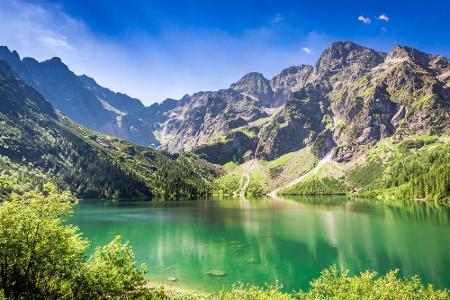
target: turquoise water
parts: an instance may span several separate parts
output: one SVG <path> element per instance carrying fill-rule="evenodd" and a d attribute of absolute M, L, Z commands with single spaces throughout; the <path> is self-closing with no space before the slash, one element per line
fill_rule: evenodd
<path fill-rule="evenodd" d="M 400 269 L 403 275 L 419 274 L 423 280 L 441 288 L 450 286 L 450 240 L 449 207 L 423 203 L 388 205 L 372 201 L 353 201 L 343 197 L 304 198 L 277 200 L 268 198 L 245 201 L 233 199 L 169 202 L 98 202 L 80 201 L 71 220 L 91 242 L 92 247 L 109 243 L 117 234 L 131 242 L 137 262 L 148 264 L 149 278 L 166 283 L 168 277 L 177 277 L 176 285 L 203 290 L 211 290 L 223 287 L 228 288 L 237 281 L 261 285 L 265 283 L 278 281 L 287 290 L 307 288 L 310 280 L 319 276 L 322 269 L 333 264 L 348 269 L 354 273 L 369 269 L 384 273 L 391 269 Z M 215 269 L 226 272 L 225 276 L 211 276 L 206 273 Z"/>

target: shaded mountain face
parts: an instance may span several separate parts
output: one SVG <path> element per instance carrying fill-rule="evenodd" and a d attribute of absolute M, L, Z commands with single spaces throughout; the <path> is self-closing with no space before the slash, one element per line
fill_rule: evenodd
<path fill-rule="evenodd" d="M 8 64 L 0 61 L 0 156 L 5 156 L 16 163 L 30 165 L 39 169 L 64 189 L 69 187 L 77 196 L 86 198 L 153 197 L 165 197 L 188 196 L 209 193 L 211 188 L 207 181 L 215 176 L 215 170 L 210 168 L 209 164 L 194 157 L 185 155 L 175 156 L 147 147 L 135 145 L 113 137 L 97 134 L 75 123 L 55 110 L 51 104 L 37 91 L 23 82 L 11 69 Z"/>
<path fill-rule="evenodd" d="M 97 84 L 95 80 L 84 75 L 78 76 L 71 71 L 59 58 L 53 58 L 47 61 L 39 62 L 31 58 L 24 58 L 22 61 L 16 51 L 11 52 L 7 47 L 0 47 L 0 60 L 6 61 L 17 74 L 29 85 L 33 87 L 38 91 L 60 111 L 73 120 L 79 123 L 99 132 L 119 137 L 137 143 L 145 145 L 159 145 L 153 133 L 153 122 L 144 106 L 139 100 L 120 93 L 113 92 Z"/>

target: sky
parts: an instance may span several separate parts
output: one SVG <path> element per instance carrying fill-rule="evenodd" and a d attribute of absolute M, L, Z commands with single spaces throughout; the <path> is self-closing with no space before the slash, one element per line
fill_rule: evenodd
<path fill-rule="evenodd" d="M 450 0 L 395 1 L 373 0 L 310 1 L 222 0 L 170 0 L 161 1 L 143 0 L 113 1 L 109 0 L 0 0 L 0 44 L 18 51 L 22 57 L 30 56 L 42 61 L 58 55 L 76 74 L 86 74 L 96 79 L 98 83 L 115 91 L 123 92 L 138 98 L 146 105 L 169 98 L 178 98 L 197 91 L 224 89 L 250 71 L 262 72 L 269 79 L 286 67 L 303 64 L 314 64 L 323 50 L 334 41 L 347 40 L 381 51 L 388 51 L 398 44 L 411 46 L 426 52 L 450 57 Z"/>

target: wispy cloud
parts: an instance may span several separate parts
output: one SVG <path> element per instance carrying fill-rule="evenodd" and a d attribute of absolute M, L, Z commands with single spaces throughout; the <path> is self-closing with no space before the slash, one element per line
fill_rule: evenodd
<path fill-rule="evenodd" d="M 312 51 L 310 48 L 306 47 L 302 47 L 302 51 L 309 55 L 310 53 L 311 55 Z"/>
<path fill-rule="evenodd" d="M 383 20 L 381 21 L 389 22 L 389 17 L 384 14 L 381 14 L 378 18 L 378 20 Z"/>
<path fill-rule="evenodd" d="M 237 80 L 244 74 L 251 71 L 259 71 L 269 78 L 288 66 L 315 62 L 315 55 L 304 55 L 297 50 L 306 44 L 314 44 L 316 48 L 324 48 L 331 41 L 328 36 L 325 41 L 320 34 L 306 34 L 289 44 L 279 44 L 273 39 L 277 34 L 271 23 L 266 27 L 249 29 L 237 35 L 214 29 L 181 29 L 177 27 L 167 28 L 157 36 L 140 33 L 131 33 L 122 40 L 118 41 L 97 35 L 83 22 L 66 14 L 61 6 L 48 4 L 44 6 L 18 0 L 0 0 L 0 19 L 3 23 L 0 27 L 0 43 L 18 51 L 21 56 L 32 56 L 41 61 L 58 55 L 77 74 L 86 74 L 92 76 L 101 84 L 114 90 L 124 92 L 140 99 L 147 104 L 165 99 L 166 97 L 179 98 L 185 94 L 203 90 L 214 90 L 226 87 Z M 310 49 L 304 48 L 305 54 Z"/>
<path fill-rule="evenodd" d="M 282 15 L 278 14 L 277 14 L 273 20 L 273 23 L 278 24 L 278 23 L 282 23 L 284 21 L 284 17 Z"/>
<path fill-rule="evenodd" d="M 358 17 L 358 20 L 365 24 L 369 24 L 371 23 L 371 19 L 368 17 L 366 17 L 362 15 Z"/>

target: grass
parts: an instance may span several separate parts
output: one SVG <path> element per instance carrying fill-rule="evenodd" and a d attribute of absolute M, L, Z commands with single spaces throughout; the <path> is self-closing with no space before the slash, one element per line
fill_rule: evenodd
<path fill-rule="evenodd" d="M 259 160 L 254 168 L 249 172 L 250 178 L 250 184 L 247 191 L 247 195 L 259 195 L 264 194 L 279 186 L 291 181 L 300 176 L 311 169 L 317 162 L 309 147 L 297 151 L 288 153 L 274 160 L 269 161 L 265 160 Z M 239 165 L 234 162 L 229 162 L 223 166 L 227 173 L 216 180 L 218 187 L 218 192 L 227 195 L 236 195 L 240 187 L 240 178 L 242 177 L 244 169 L 244 164 Z"/>
<path fill-rule="evenodd" d="M 280 194 L 289 195 L 329 195 L 344 194 L 348 191 L 343 179 L 344 176 L 343 165 L 336 162 L 331 161 L 321 165 L 321 166 L 314 170 L 309 174 L 300 182 L 293 186 L 282 190 Z"/>

